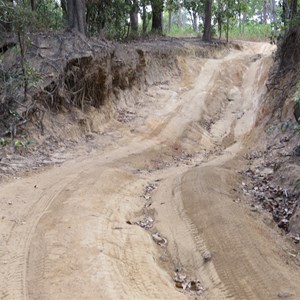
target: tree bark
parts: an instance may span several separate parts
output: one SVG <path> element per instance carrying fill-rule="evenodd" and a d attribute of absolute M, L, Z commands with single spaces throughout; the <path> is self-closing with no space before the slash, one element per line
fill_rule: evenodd
<path fill-rule="evenodd" d="M 291 0 L 291 19 L 293 19 L 297 14 L 297 0 Z"/>
<path fill-rule="evenodd" d="M 172 11 L 170 8 L 168 11 L 168 32 L 170 33 L 172 29 Z"/>
<path fill-rule="evenodd" d="M 226 41 L 228 44 L 229 38 L 229 0 L 227 0 L 226 9 Z"/>
<path fill-rule="evenodd" d="M 22 72 L 23 77 L 24 93 L 24 102 L 27 102 L 28 96 L 28 81 L 27 74 L 25 66 L 26 61 L 25 58 L 25 46 L 24 39 L 21 35 L 19 31 L 18 34 L 18 41 L 20 49 L 21 55 L 20 60 Z"/>
<path fill-rule="evenodd" d="M 181 6 L 178 11 L 178 27 L 181 28 L 183 27 L 182 12 Z"/>
<path fill-rule="evenodd" d="M 138 10 L 139 12 L 138 0 L 132 0 L 132 5 L 130 13 L 130 24 L 131 34 L 137 34 L 138 32 Z"/>
<path fill-rule="evenodd" d="M 192 21 L 193 31 L 196 32 L 197 32 L 198 28 L 198 23 L 197 25 L 198 18 L 197 13 L 194 11 L 193 10 L 192 17 Z"/>
<path fill-rule="evenodd" d="M 36 1 L 35 0 L 31 0 L 30 4 L 31 2 L 31 7 L 32 11 L 35 11 L 36 9 Z"/>
<path fill-rule="evenodd" d="M 61 6 L 63 13 L 64 18 L 67 19 L 67 7 L 66 0 L 61 0 Z"/>
<path fill-rule="evenodd" d="M 151 31 L 155 33 L 162 34 L 163 32 L 163 7 L 164 5 L 163 0 L 153 0 L 151 1 L 152 11 L 152 29 Z"/>
<path fill-rule="evenodd" d="M 218 0 L 218 4 L 217 19 L 218 26 L 219 40 L 221 39 L 222 33 L 222 11 L 221 0 Z"/>
<path fill-rule="evenodd" d="M 142 32 L 145 33 L 147 32 L 148 23 L 147 22 L 147 14 L 146 5 L 143 1 L 142 8 Z"/>
<path fill-rule="evenodd" d="M 282 5 L 282 21 L 286 27 L 287 24 L 287 20 L 289 19 L 289 15 L 288 0 L 283 0 Z"/>
<path fill-rule="evenodd" d="M 275 22 L 273 23 L 277 22 L 276 9 L 276 0 L 272 0 L 270 1 L 271 7 L 271 18 L 272 22 Z"/>
<path fill-rule="evenodd" d="M 209 41 L 211 40 L 212 30 L 211 22 L 212 16 L 212 0 L 206 0 L 205 3 L 205 15 L 204 26 L 203 41 Z"/>
<path fill-rule="evenodd" d="M 76 32 L 78 32 L 85 35 L 86 28 L 85 11 L 85 0 L 67 0 L 67 6 L 68 26 L 68 30 Z"/>
<path fill-rule="evenodd" d="M 265 25 L 267 22 L 267 0 L 264 0 L 263 5 L 262 17 L 262 21 Z"/>

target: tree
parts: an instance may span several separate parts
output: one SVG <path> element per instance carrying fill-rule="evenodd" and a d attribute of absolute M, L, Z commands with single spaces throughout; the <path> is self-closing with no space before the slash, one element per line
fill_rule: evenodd
<path fill-rule="evenodd" d="M 76 32 L 78 32 L 85 35 L 86 29 L 85 8 L 85 0 L 67 0 L 67 10 L 68 26 L 68 30 Z"/>
<path fill-rule="evenodd" d="M 1 38 L 1 34 L 5 32 L 11 32 L 12 28 L 11 11 L 12 9 L 13 11 L 13 0 L 5 0 L 1 2 L 0 1 L 1 6 L 0 7 L 0 36 Z"/>
<path fill-rule="evenodd" d="M 130 18 L 130 24 L 131 34 L 136 35 L 138 32 L 138 19 L 139 5 L 138 0 L 131 0 Z"/>
<path fill-rule="evenodd" d="M 223 16 L 223 9 L 222 2 L 221 0 L 217 0 L 217 14 L 216 18 L 218 26 L 219 41 L 221 39 L 222 35 Z"/>
<path fill-rule="evenodd" d="M 152 30 L 150 31 L 160 34 L 162 34 L 163 30 L 163 17 L 164 1 L 162 0 L 151 0 L 152 14 Z"/>
<path fill-rule="evenodd" d="M 291 0 L 290 6 L 291 8 L 290 7 L 291 12 L 290 17 L 292 20 L 297 14 L 297 0 Z"/>
<path fill-rule="evenodd" d="M 276 0 L 271 0 L 270 3 L 270 10 L 271 20 L 273 23 L 277 22 L 276 7 Z"/>
<path fill-rule="evenodd" d="M 184 0 L 183 3 L 184 6 L 187 10 L 189 14 L 192 21 L 192 26 L 194 31 L 196 32 L 198 29 L 198 17 L 200 20 L 203 15 L 203 6 L 202 1 L 196 0 Z"/>
<path fill-rule="evenodd" d="M 147 7 L 150 3 L 150 0 L 140 0 L 141 8 L 143 9 L 141 9 L 142 27 L 142 32 L 145 34 L 147 32 L 148 24 L 150 20 L 151 14 L 147 12 Z"/>
<path fill-rule="evenodd" d="M 66 0 L 61 0 L 61 6 L 63 13 L 64 18 L 67 19 L 67 7 Z"/>
<path fill-rule="evenodd" d="M 212 32 L 212 27 L 211 23 L 212 15 L 212 0 L 205 0 L 205 15 L 204 26 L 203 41 L 209 41 L 211 40 Z"/>
<path fill-rule="evenodd" d="M 298 1 L 296 0 L 282 0 L 282 2 L 279 2 L 280 7 L 282 8 L 281 19 L 285 26 L 287 25 L 290 20 L 297 16 L 297 9 Z"/>
<path fill-rule="evenodd" d="M 35 0 L 31 0 L 30 3 L 31 3 L 31 7 L 32 11 L 35 11 L 36 9 L 36 1 Z"/>
<path fill-rule="evenodd" d="M 167 0 L 166 3 L 166 9 L 168 12 L 168 32 L 170 33 L 172 28 L 172 24 L 173 12 L 176 11 L 180 8 L 180 4 L 178 0 Z"/>

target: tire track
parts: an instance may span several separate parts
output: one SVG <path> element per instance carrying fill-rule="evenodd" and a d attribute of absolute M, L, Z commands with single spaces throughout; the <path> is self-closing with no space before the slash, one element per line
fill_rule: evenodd
<path fill-rule="evenodd" d="M 160 185 L 158 190 L 154 196 L 154 201 L 165 200 L 164 208 L 162 209 L 159 205 L 155 205 L 158 215 L 159 223 L 161 223 L 158 227 L 161 231 L 165 233 L 168 238 L 169 245 L 168 248 L 173 261 L 174 269 L 176 265 L 180 265 L 185 272 L 191 272 L 190 276 L 200 279 L 206 292 L 204 292 L 209 294 L 209 299 L 229 299 L 230 297 L 215 268 L 214 264 L 210 262 L 206 263 L 204 260 L 204 255 L 211 252 L 198 229 L 188 216 L 183 203 L 182 192 L 181 176 L 177 176 L 168 179 Z M 169 221 L 172 217 L 172 221 L 170 224 Z"/>
<path fill-rule="evenodd" d="M 28 299 L 26 284 L 26 276 L 28 253 L 29 246 L 31 241 L 32 235 L 40 219 L 47 210 L 53 201 L 69 183 L 61 182 L 51 189 L 53 190 L 42 196 L 28 209 L 28 214 L 24 213 L 24 221 L 20 224 L 13 226 L 6 244 L 6 251 L 9 255 L 5 260 L 9 268 L 7 276 L 0 285 L 1 294 L 3 299 Z"/>
<path fill-rule="evenodd" d="M 279 279 L 275 272 L 276 266 L 267 264 L 265 258 L 270 255 L 269 250 L 272 246 L 272 240 L 270 236 L 268 240 L 262 242 L 257 240 L 260 236 L 260 233 L 267 235 L 263 227 L 258 231 L 256 221 L 252 220 L 242 211 L 241 207 L 235 205 L 232 201 L 231 186 L 234 186 L 235 177 L 233 172 L 219 168 L 205 167 L 193 170 L 185 174 L 182 181 L 182 200 L 186 211 L 192 222 L 199 231 L 207 246 L 215 252 L 212 261 L 219 276 L 228 294 L 228 298 L 232 297 L 237 300 L 272 299 L 276 299 L 276 292 L 274 288 L 284 288 L 283 279 L 284 275 Z M 290 282 L 290 278 L 286 278 L 286 282 Z M 215 182 L 218 182 L 218 186 L 215 186 Z M 283 267 L 284 262 L 280 261 Z"/>

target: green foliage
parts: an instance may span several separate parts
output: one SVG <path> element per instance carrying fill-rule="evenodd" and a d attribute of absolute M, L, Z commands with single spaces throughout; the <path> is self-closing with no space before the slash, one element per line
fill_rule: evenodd
<path fill-rule="evenodd" d="M 31 144 L 32 146 L 32 141 L 28 140 L 27 141 L 24 137 L 23 140 L 18 139 L 14 141 L 14 147 L 17 148 L 26 148 L 30 146 Z"/>
<path fill-rule="evenodd" d="M 2 137 L 0 139 L 0 147 L 5 147 L 12 144 L 15 148 L 27 148 L 31 146 L 32 146 L 33 143 L 34 142 L 25 138 L 27 137 L 21 136 L 20 139 L 16 139 L 12 141 L 10 138 L 6 138 Z"/>
<path fill-rule="evenodd" d="M 11 31 L 20 32 L 21 34 L 25 34 L 32 26 L 34 22 L 34 20 L 33 13 L 28 5 L 24 2 L 13 3 L 6 1 L 0 0 L 0 20 L 9 26 L 6 26 L 7 31 Z"/>
<path fill-rule="evenodd" d="M 37 88 L 42 81 L 40 73 L 27 61 L 24 61 L 24 68 L 22 71 L 22 66 L 19 64 L 14 67 L 16 68 L 6 69 L 1 66 L 1 55 L 0 58 L 0 92 L 3 100 L 10 99 L 20 100 L 20 90 L 24 88 L 24 78 L 26 78 L 27 89 L 33 88 Z M 18 45 L 14 47 L 17 57 L 20 57 L 21 53 L 20 52 L 20 46 Z M 23 72 L 24 69 L 25 75 Z"/>
<path fill-rule="evenodd" d="M 22 34 L 39 30 L 59 30 L 65 28 L 66 20 L 64 20 L 63 13 L 60 5 L 56 1 L 52 0 L 45 0 L 37 2 L 37 6 L 35 11 L 32 11 L 29 1 L 17 1 L 13 3 L 9 1 L 0 0 L 0 20 L 4 25 L 5 29 L 8 31 L 18 32 Z"/>
<path fill-rule="evenodd" d="M 28 88 L 36 88 L 40 85 L 42 81 L 41 75 L 27 60 L 24 65 L 26 74 L 26 77 L 28 81 Z"/>
<path fill-rule="evenodd" d="M 131 9 L 130 2 L 126 1 L 118 0 L 113 1 L 101 1 L 100 3 L 94 2 L 87 3 L 87 27 L 89 35 L 96 36 L 103 33 L 106 37 L 119 40 L 123 39 L 127 36 L 129 27 L 129 23 L 128 19 L 130 10 Z"/>
<path fill-rule="evenodd" d="M 129 28 L 129 24 L 128 17 L 130 9 L 130 7 L 126 2 L 119 0 L 115 0 L 117 1 L 113 1 L 111 5 L 110 10 L 105 12 L 106 14 L 106 18 L 105 35 L 109 38 L 120 40 L 124 39 L 128 34 Z"/>
<path fill-rule="evenodd" d="M 272 7 L 271 1 L 257 0 L 219 0 L 213 2 L 213 19 L 219 30 L 226 31 L 225 20 L 229 20 L 230 34 L 232 38 L 239 38 L 255 40 L 267 40 L 268 34 L 273 43 L 280 38 L 282 24 L 287 22 L 283 22 L 282 15 L 282 1 L 276 1 L 276 7 Z M 60 2 L 56 0 L 44 0 L 36 1 L 36 9 L 32 12 L 29 0 L 18 1 L 0 0 L 0 31 L 9 29 L 9 27 L 13 27 L 13 31 L 24 33 L 41 30 L 61 30 L 66 28 L 66 20 Z M 101 34 L 114 39 L 122 39 L 127 37 L 129 29 L 129 17 L 133 2 L 130 0 L 90 0 L 86 2 L 86 11 L 87 31 L 90 36 L 97 36 Z M 150 17 L 149 6 L 154 3 L 164 4 L 165 10 L 173 12 L 172 25 L 176 23 L 179 27 L 188 25 L 180 20 L 176 22 L 176 12 L 181 11 L 183 15 L 188 17 L 195 31 L 201 32 L 201 25 L 203 24 L 204 12 L 204 0 L 138 0 L 140 13 L 142 13 L 142 6 L 146 5 Z M 173 35 L 189 34 L 189 30 L 176 28 L 175 27 Z M 300 16 L 296 17 L 289 21 L 291 26 L 300 26 Z M 273 31 L 271 32 L 266 24 L 272 22 Z"/>
<path fill-rule="evenodd" d="M 195 12 L 199 14 L 200 14 L 204 12 L 204 1 L 192 0 L 183 0 L 183 5 L 187 10 L 191 12 Z"/>
<path fill-rule="evenodd" d="M 4 147 L 9 144 L 9 140 L 5 138 L 1 137 L 0 140 L 0 146 L 3 147 Z"/>
<path fill-rule="evenodd" d="M 242 30 L 241 30 L 236 26 L 231 26 L 229 33 L 230 38 L 235 39 L 245 40 L 254 41 L 269 41 L 271 34 L 271 26 L 268 24 L 264 24 L 251 23 L 243 25 Z"/>
<path fill-rule="evenodd" d="M 66 20 L 64 19 L 63 12 L 61 7 L 56 1 L 50 0 L 45 0 L 41 1 L 38 1 L 37 7 L 35 13 L 34 11 L 35 23 L 35 30 L 50 30 L 48 29 L 59 30 L 64 29 L 66 25 Z"/>
<path fill-rule="evenodd" d="M 300 125 L 296 125 L 295 128 L 295 132 L 300 139 Z"/>
<path fill-rule="evenodd" d="M 300 26 L 300 16 L 299 15 L 295 17 L 290 21 L 290 26 Z"/>
<path fill-rule="evenodd" d="M 297 180 L 294 184 L 295 188 L 300 189 L 300 180 Z"/>
<path fill-rule="evenodd" d="M 285 30 L 285 26 L 282 23 L 278 22 L 272 22 L 271 25 L 270 42 L 272 44 L 278 44 L 282 39 L 284 35 Z"/>
<path fill-rule="evenodd" d="M 166 0 L 165 7 L 167 12 L 169 10 L 174 11 L 178 11 L 178 10 L 181 6 L 181 5 L 180 1 L 176 0 Z"/>
<path fill-rule="evenodd" d="M 180 27 L 176 24 L 172 26 L 171 32 L 166 32 L 166 35 L 173 37 L 196 37 L 197 35 L 197 34 L 193 29 L 191 26 L 186 26 Z"/>
<path fill-rule="evenodd" d="M 265 131 L 268 135 L 281 133 L 292 132 L 298 134 L 300 133 L 300 125 L 296 124 L 296 126 L 294 122 L 287 120 L 289 121 L 284 121 L 277 124 L 273 124 L 269 126 L 265 129 Z"/>

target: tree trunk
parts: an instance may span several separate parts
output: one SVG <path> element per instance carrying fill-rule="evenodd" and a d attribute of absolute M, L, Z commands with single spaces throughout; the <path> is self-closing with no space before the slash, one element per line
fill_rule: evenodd
<path fill-rule="evenodd" d="M 287 0 L 283 0 L 282 7 L 283 11 L 282 12 L 282 21 L 286 27 L 287 24 L 288 16 L 288 5 Z"/>
<path fill-rule="evenodd" d="M 68 30 L 76 32 L 78 32 L 85 35 L 86 28 L 85 11 L 85 0 L 67 0 L 67 5 L 68 25 Z"/>
<path fill-rule="evenodd" d="M 245 24 L 247 21 L 247 13 L 245 12 L 243 12 L 242 21 L 242 33 L 244 33 L 245 25 Z"/>
<path fill-rule="evenodd" d="M 222 33 L 222 11 L 221 0 L 218 0 L 218 4 L 217 19 L 218 26 L 219 40 L 221 39 Z"/>
<path fill-rule="evenodd" d="M 212 16 L 212 0 L 205 0 L 205 15 L 204 26 L 203 41 L 209 41 L 211 40 L 212 30 L 211 22 Z"/>
<path fill-rule="evenodd" d="M 264 0 L 263 5 L 262 17 L 262 21 L 265 25 L 267 22 L 267 0 Z"/>
<path fill-rule="evenodd" d="M 183 27 L 182 12 L 181 8 L 179 8 L 178 13 L 178 27 L 181 28 Z"/>
<path fill-rule="evenodd" d="M 170 8 L 168 11 L 168 32 L 170 33 L 172 29 L 172 11 Z"/>
<path fill-rule="evenodd" d="M 272 22 L 275 22 L 273 23 L 277 22 L 276 7 L 276 0 L 272 0 L 270 1 L 271 7 L 271 18 Z"/>
<path fill-rule="evenodd" d="M 145 2 L 143 2 L 142 7 L 142 32 L 145 34 L 147 31 L 148 24 L 147 21 L 147 13 L 146 6 Z"/>
<path fill-rule="evenodd" d="M 36 4 L 35 0 L 31 0 L 31 7 L 32 11 L 35 11 L 36 9 Z"/>
<path fill-rule="evenodd" d="M 194 10 L 192 14 L 192 19 L 193 31 L 196 32 L 197 32 L 198 28 L 198 24 L 197 23 L 198 19 L 197 14 Z"/>
<path fill-rule="evenodd" d="M 61 6 L 64 18 L 67 19 L 67 7 L 66 0 L 61 0 Z"/>
<path fill-rule="evenodd" d="M 18 41 L 20 49 L 21 55 L 20 60 L 22 72 L 23 78 L 24 97 L 24 102 L 27 102 L 28 96 L 28 81 L 27 74 L 25 66 L 26 62 L 25 57 L 25 48 L 24 37 L 22 37 L 20 32 L 18 32 Z"/>
<path fill-rule="evenodd" d="M 163 0 L 153 0 L 151 1 L 152 11 L 152 29 L 151 31 L 155 33 L 162 34 L 163 32 Z"/>
<path fill-rule="evenodd" d="M 297 0 L 291 0 L 291 9 L 290 7 L 291 11 L 291 19 L 293 19 L 297 14 Z"/>
<path fill-rule="evenodd" d="M 245 24 L 247 21 L 247 12 L 245 11 L 242 12 L 241 25 L 242 33 L 244 33 L 245 28 Z M 247 6 L 247 0 L 242 0 L 243 6 Z M 271 0 L 266 0 L 269 1 Z"/>
<path fill-rule="evenodd" d="M 130 24 L 131 34 L 136 35 L 138 32 L 138 12 L 139 8 L 138 4 L 138 0 L 133 0 L 132 3 L 132 5 L 130 13 Z"/>
<path fill-rule="evenodd" d="M 241 4 L 240 0 L 238 0 L 237 4 L 239 5 L 237 5 L 238 11 L 238 19 L 239 31 L 241 34 L 242 28 L 241 18 L 242 16 L 241 8 Z"/>
<path fill-rule="evenodd" d="M 226 9 L 226 41 L 228 44 L 229 38 L 229 0 L 227 0 Z"/>

